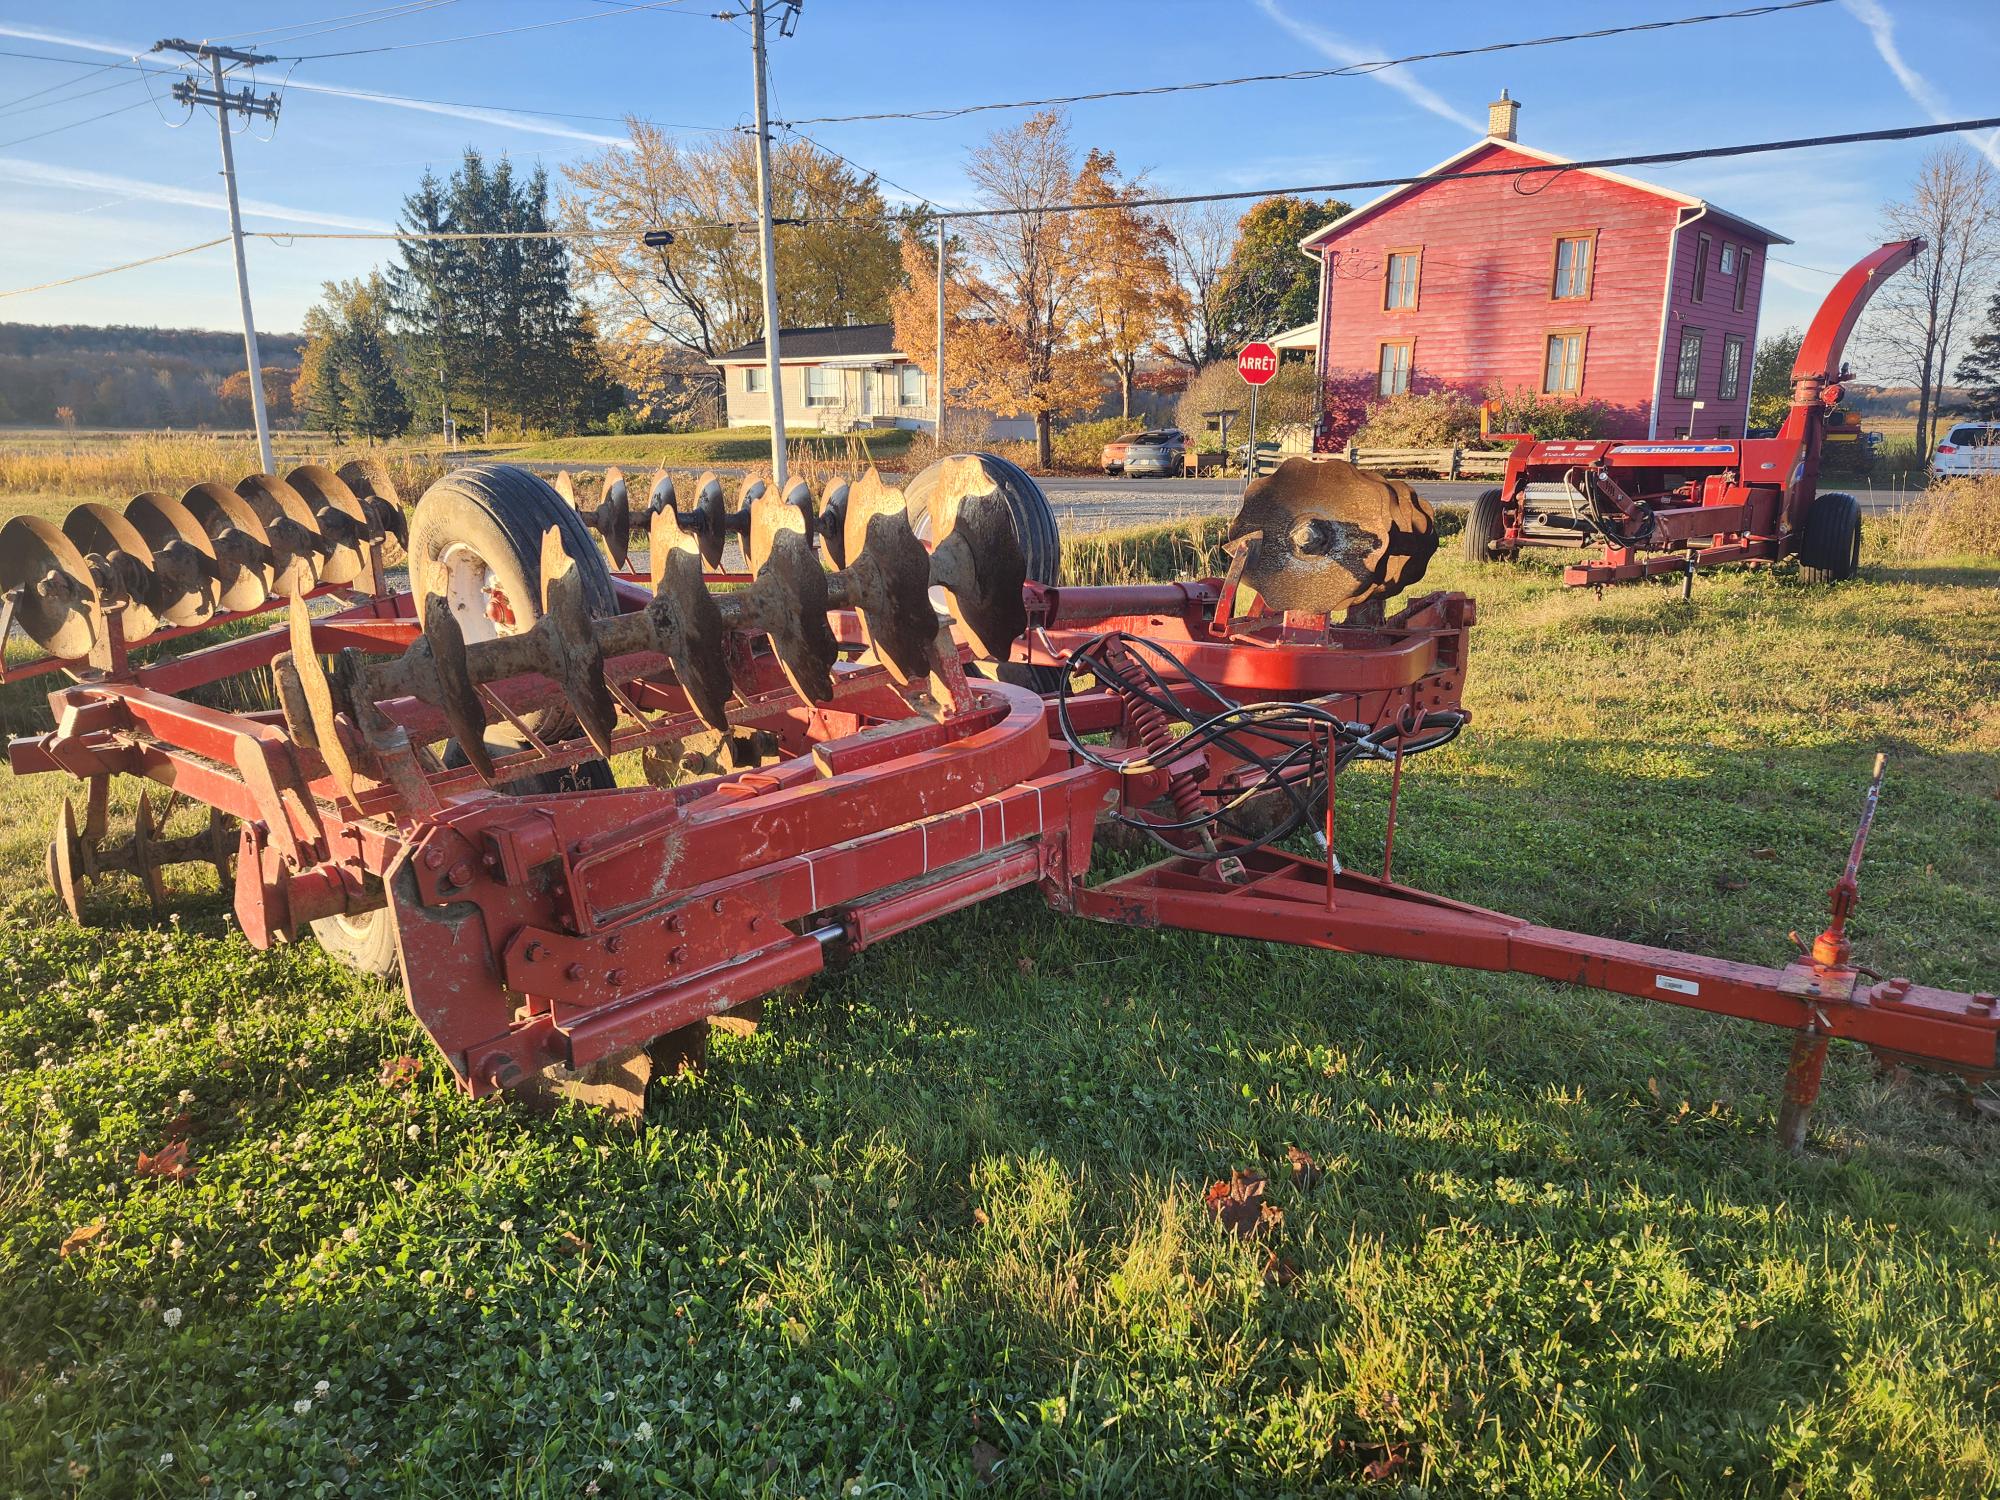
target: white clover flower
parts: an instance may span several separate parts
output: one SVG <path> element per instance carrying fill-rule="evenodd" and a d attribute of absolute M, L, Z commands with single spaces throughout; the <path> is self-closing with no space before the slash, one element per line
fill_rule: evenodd
<path fill-rule="evenodd" d="M 183 1087 L 177 1095 L 177 1104 L 183 1108 L 194 1102 L 195 1096 L 192 1090 Z"/>
<path fill-rule="evenodd" d="M 413 1123 L 407 1127 L 406 1134 L 408 1139 L 413 1142 L 419 1139 L 420 1132 L 420 1128 L 417 1124 Z"/>
<path fill-rule="evenodd" d="M 183 1310 L 177 1307 L 170 1307 L 163 1310 L 161 1314 L 162 1320 L 166 1327 L 171 1330 L 179 1327 L 183 1320 Z"/>
<path fill-rule="evenodd" d="M 325 1379 L 320 1379 L 314 1384 L 315 1397 L 323 1399 L 330 1393 L 330 1382 Z"/>
<path fill-rule="evenodd" d="M 614 1463 L 612 1459 L 608 1457 L 600 1458 L 599 1467 L 601 1472 L 611 1472 L 614 1467 Z"/>
<path fill-rule="evenodd" d="M 175 1461 L 175 1455 L 171 1450 L 160 1454 L 157 1463 L 161 1469 L 171 1468 Z"/>
<path fill-rule="evenodd" d="M 171 1258 L 178 1260 L 185 1252 L 186 1247 L 180 1236 L 175 1236 L 171 1241 L 169 1247 Z"/>
<path fill-rule="evenodd" d="M 500 1221 L 498 1227 L 501 1233 L 511 1233 L 514 1228 L 514 1220 L 511 1218 Z"/>
<path fill-rule="evenodd" d="M 594 1479 L 587 1482 L 584 1488 L 584 1494 L 589 1495 L 596 1495 L 601 1491 L 598 1482 Z"/>
<path fill-rule="evenodd" d="M 788 1409 L 795 1413 L 801 1410 L 804 1404 L 802 1396 L 798 1394 L 793 1394 L 788 1403 Z"/>
<path fill-rule="evenodd" d="M 348 1226 L 343 1229 L 342 1234 L 343 1242 L 352 1243 L 358 1241 L 359 1231 L 355 1226 Z"/>
<path fill-rule="evenodd" d="M 293 1403 L 294 1415 L 303 1416 L 310 1412 L 313 1404 L 310 1399 L 300 1398 Z"/>
<path fill-rule="evenodd" d="M 634 1430 L 633 1437 L 638 1443 L 650 1443 L 654 1435 L 653 1429 L 649 1421 L 643 1419 Z"/>
<path fill-rule="evenodd" d="M 107 1013 L 102 1009 L 97 1007 L 90 1007 L 86 1013 L 88 1019 L 96 1026 L 101 1027 L 106 1024 L 108 1017 Z"/>

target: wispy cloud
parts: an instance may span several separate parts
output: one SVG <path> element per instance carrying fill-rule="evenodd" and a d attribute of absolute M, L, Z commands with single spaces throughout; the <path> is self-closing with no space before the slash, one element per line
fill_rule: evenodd
<path fill-rule="evenodd" d="M 62 187 L 96 193 L 109 193 L 184 206 L 224 211 L 227 204 L 223 194 L 182 188 L 151 181 L 16 158 L 0 157 L 0 179 L 38 186 Z M 241 198 L 240 205 L 244 217 L 334 229 L 382 232 L 395 227 L 381 221 L 295 208 L 252 198 Z"/>
<path fill-rule="evenodd" d="M 1896 40 L 1894 20 L 1880 0 L 1843 0 L 1844 6 L 1869 32 L 1877 52 L 1906 94 L 1937 123 L 1955 118 L 1945 98 L 1902 54 Z M 1992 132 L 1971 136 L 1976 147 L 1996 166 L 2000 168 L 2000 147 Z"/>
<path fill-rule="evenodd" d="M 1378 60 L 1382 54 L 1359 48 L 1333 33 L 1289 15 L 1273 0 L 1256 0 L 1265 15 L 1296 38 L 1336 63 L 1350 65 Z M 1392 68 L 1365 75 L 1375 82 L 1402 94 L 1419 107 L 1463 127 L 1476 136 L 1484 136 L 1486 124 L 1458 110 L 1403 69 Z"/>
<path fill-rule="evenodd" d="M 369 90 L 288 79 L 281 86 L 287 91 L 294 90 L 348 98 L 387 107 L 468 120 L 517 131 L 614 147 L 630 145 L 624 136 L 589 131 L 556 122 L 546 121 L 505 111 L 377 93 Z M 130 58 L 145 50 L 55 31 L 0 24 L 0 36 L 60 45 L 121 58 Z"/>
<path fill-rule="evenodd" d="M 469 120 L 521 131 L 606 146 L 629 147 L 631 143 L 625 136 L 616 136 L 486 108 L 379 94 L 369 90 L 320 84 L 294 79 L 283 85 L 287 91 L 296 90 L 349 98 L 399 108 Z"/>

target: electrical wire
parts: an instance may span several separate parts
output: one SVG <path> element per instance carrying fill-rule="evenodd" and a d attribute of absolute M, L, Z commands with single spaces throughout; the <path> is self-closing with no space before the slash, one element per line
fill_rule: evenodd
<path fill-rule="evenodd" d="M 74 121 L 32 134 L 6 141 L 0 141 L 0 150 L 47 137 L 67 130 L 92 124 L 132 110 L 146 107 L 153 102 L 150 97 L 115 109 L 104 111 L 84 119 Z"/>
<path fill-rule="evenodd" d="M 224 235 L 207 241 L 119 265 L 104 268 L 30 286 L 0 291 L 0 299 L 26 295 L 30 293 L 66 286 L 150 265 L 195 253 L 229 241 L 230 236 Z"/>
<path fill-rule="evenodd" d="M 450 37 L 436 38 L 324 53 L 304 54 L 283 59 L 291 61 L 313 61 L 419 49 L 537 31 L 624 14 L 647 12 L 682 15 L 692 19 L 709 19 L 701 13 L 672 9 L 686 0 L 647 0 L 647 3 L 628 4 L 619 9 L 608 9 L 542 22 Z"/>
<path fill-rule="evenodd" d="M 1430 52 L 1321 69 L 1311 69 L 1134 88 L 1097 91 L 1064 96 L 908 111 L 888 111 L 774 122 L 789 125 L 804 125 L 893 121 L 938 122 L 989 111 L 1054 107 L 1119 98 L 1143 97 L 1274 82 L 1307 81 L 1367 75 L 1413 63 L 1451 59 L 1757 17 L 1818 7 L 1832 0 L 1787 0 L 1783 3 L 1762 4 L 1733 11 L 1687 16 L 1542 37 Z"/>
<path fill-rule="evenodd" d="M 228 41 L 245 37 L 256 37 L 264 45 L 293 44 L 319 35 L 406 18 L 457 3 L 459 0 L 407 0 L 403 3 L 265 30 L 252 29 L 208 38 L 212 41 Z"/>
<path fill-rule="evenodd" d="M 140 77 L 123 77 L 97 87 L 51 99 L 45 99 L 38 103 L 17 103 L 0 109 L 0 118 L 8 118 L 19 114 L 33 112 L 70 103 L 115 89 L 126 88 L 146 81 Z M 67 80 L 68 83 L 80 83 L 95 75 L 84 75 L 79 78 Z"/>
<path fill-rule="evenodd" d="M 1093 202 L 934 211 L 937 218 L 949 221 L 1145 208 L 1287 196 L 1324 195 L 1347 191 L 1496 178 L 1521 178 L 1557 172 L 1678 163 L 1869 142 L 1906 140 L 2000 128 L 2000 116 L 1726 146 L 1601 158 L 1553 164 L 1443 172 L 1345 182 L 1274 187 L 1122 200 L 1116 203 Z M 468 238 L 638 238 L 640 230 L 408 234 L 393 232 L 332 232 L 291 235 L 287 238 L 338 240 Z M 895 223 L 899 216 L 885 215 L 822 215 L 775 220 L 778 227 L 802 227 L 846 223 Z M 751 228 L 755 221 L 698 219 L 669 221 L 653 228 Z"/>

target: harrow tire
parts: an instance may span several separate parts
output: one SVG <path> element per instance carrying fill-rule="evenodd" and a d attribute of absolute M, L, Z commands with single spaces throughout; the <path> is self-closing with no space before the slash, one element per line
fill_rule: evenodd
<path fill-rule="evenodd" d="M 1031 475 L 1013 462 L 984 451 L 975 455 L 999 481 L 999 491 L 1005 500 L 1026 565 L 1027 580 L 1052 585 L 1059 582 L 1062 548 L 1058 523 L 1045 493 Z M 912 525 L 929 544 L 930 490 L 942 468 L 942 460 L 921 470 L 905 488 L 906 506 Z M 1000 680 L 1043 693 L 1056 692 L 1064 675 L 1060 669 L 1011 663 L 982 667 Z"/>
<path fill-rule="evenodd" d="M 517 629 L 524 629 L 541 615 L 540 562 L 542 536 L 555 526 L 582 580 L 586 604 L 593 617 L 617 613 L 617 599 L 609 567 L 581 515 L 542 478 L 518 466 L 491 464 L 456 469 L 430 486 L 410 514 L 408 547 L 410 586 L 420 621 L 428 595 L 436 591 L 439 560 L 455 545 L 467 547 L 491 572 L 498 588 L 517 610 Z M 574 714 L 564 705 L 542 710 L 528 721 L 540 738 L 561 738 L 574 722 Z M 481 638 L 475 630 L 466 631 L 468 639 Z"/>
<path fill-rule="evenodd" d="M 1498 546 L 1504 533 L 1502 495 L 1500 488 L 1490 488 L 1480 493 L 1471 504 L 1465 529 L 1465 550 L 1467 558 L 1474 563 L 1487 564 L 1499 560 Z"/>
<path fill-rule="evenodd" d="M 398 973 L 399 960 L 391 916 L 386 906 L 356 915 L 325 918 L 312 922 L 313 935 L 320 947 L 341 964 L 365 975 L 387 978 Z"/>
<path fill-rule="evenodd" d="M 1802 579 L 1809 583 L 1833 583 L 1851 579 L 1859 569 L 1862 534 L 1862 514 L 1858 501 L 1851 495 L 1840 493 L 1819 494 L 1809 505 L 1800 530 L 1798 551 Z"/>

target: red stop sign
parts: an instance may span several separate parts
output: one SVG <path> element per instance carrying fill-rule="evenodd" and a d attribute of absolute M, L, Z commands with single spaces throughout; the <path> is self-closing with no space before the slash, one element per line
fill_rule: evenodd
<path fill-rule="evenodd" d="M 1277 372 L 1279 360 L 1276 351 L 1267 343 L 1259 341 L 1248 344 L 1239 353 L 1237 363 L 1240 376 L 1247 383 L 1253 386 L 1260 386 L 1272 380 Z"/>

